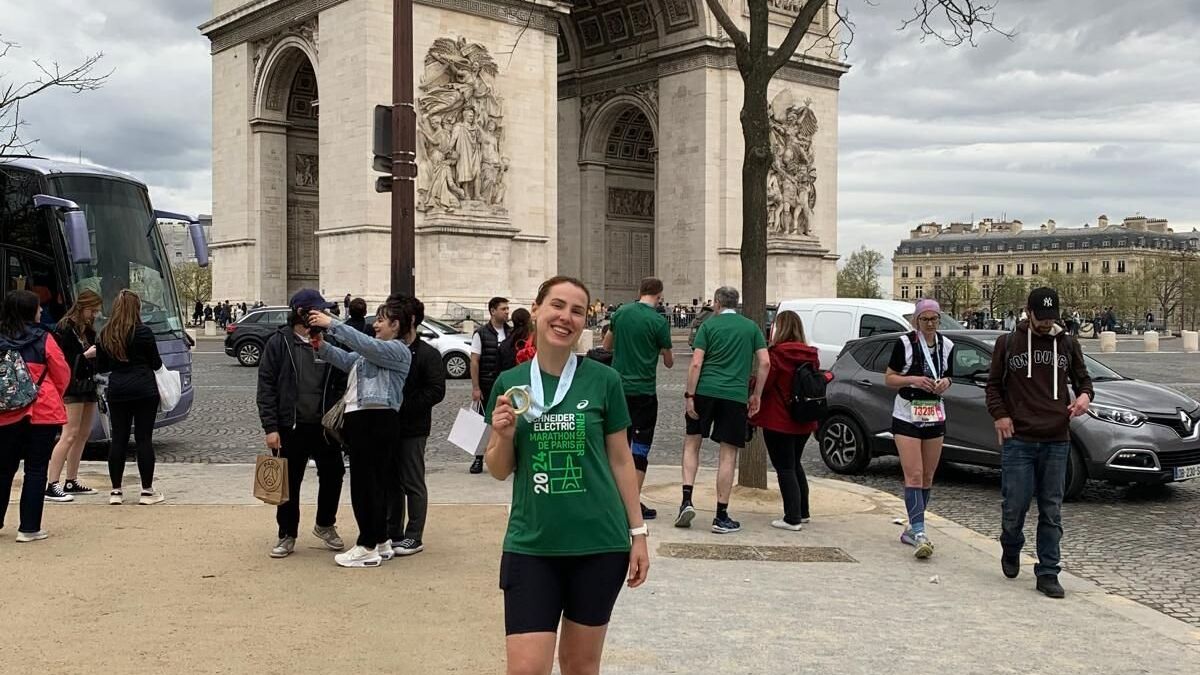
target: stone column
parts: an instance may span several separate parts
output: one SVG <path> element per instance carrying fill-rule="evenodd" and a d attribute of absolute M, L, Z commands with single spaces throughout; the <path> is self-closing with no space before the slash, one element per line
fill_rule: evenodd
<path fill-rule="evenodd" d="M 606 163 L 591 161 L 580 161 L 579 165 L 580 175 L 580 211 L 579 215 L 580 233 L 580 274 L 583 281 L 606 302 L 612 302 L 609 298 L 601 297 L 605 286 L 605 256 L 606 252 L 605 229 L 607 204 L 606 189 Z"/>
<path fill-rule="evenodd" d="M 251 143 L 252 169 L 249 221 L 251 231 L 255 233 L 258 243 L 257 249 L 260 273 L 256 299 L 271 304 L 286 302 L 287 265 L 286 229 L 287 157 L 286 124 L 262 120 L 253 120 L 250 126 L 252 137 Z"/>

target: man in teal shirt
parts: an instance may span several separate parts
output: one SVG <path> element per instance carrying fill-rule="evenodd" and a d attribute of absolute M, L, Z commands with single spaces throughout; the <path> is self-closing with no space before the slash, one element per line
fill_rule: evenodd
<path fill-rule="evenodd" d="M 733 287 L 721 287 L 714 294 L 714 315 L 703 322 L 696 336 L 693 356 L 685 388 L 686 432 L 683 459 L 683 500 L 675 522 L 675 527 L 689 527 L 696 514 L 691 498 L 699 463 L 699 452 L 703 438 L 710 438 L 720 444 L 717 484 L 717 512 L 711 531 L 720 534 L 737 532 L 741 527 L 727 513 L 738 452 L 746 443 L 748 417 L 757 413 L 770 366 L 766 341 L 757 323 L 737 313 L 739 294 Z M 754 393 L 749 393 L 749 380 L 757 361 Z"/>
<path fill-rule="evenodd" d="M 628 433 L 638 478 L 639 492 L 644 484 L 648 463 L 648 456 L 657 422 L 658 402 L 656 391 L 657 362 L 660 356 L 664 365 L 670 369 L 674 364 L 670 327 L 665 317 L 656 310 L 662 300 L 663 282 L 659 279 L 647 276 L 641 283 L 638 302 L 622 305 L 613 315 L 603 342 L 603 347 L 613 353 L 612 367 L 621 375 L 623 390 L 632 421 Z M 644 520 L 654 519 L 657 514 L 656 510 L 648 508 L 642 503 L 641 508 Z"/>

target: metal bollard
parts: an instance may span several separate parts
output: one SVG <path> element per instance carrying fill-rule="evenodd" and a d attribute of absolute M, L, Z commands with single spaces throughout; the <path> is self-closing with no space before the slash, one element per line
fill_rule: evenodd
<path fill-rule="evenodd" d="M 1182 334 L 1183 352 L 1188 353 L 1195 353 L 1200 351 L 1200 332 L 1194 331 L 1183 331 Z"/>
<path fill-rule="evenodd" d="M 1159 352 L 1159 335 L 1157 331 L 1146 331 L 1143 337 L 1144 347 L 1144 351 L 1148 353 L 1153 352 Z"/>
<path fill-rule="evenodd" d="M 1117 351 L 1117 337 L 1115 332 L 1109 331 L 1104 331 L 1100 333 L 1100 347 L 1102 353 L 1112 353 Z"/>

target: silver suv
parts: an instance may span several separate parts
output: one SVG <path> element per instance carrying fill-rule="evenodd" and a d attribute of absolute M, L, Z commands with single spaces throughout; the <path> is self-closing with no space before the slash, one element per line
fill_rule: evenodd
<path fill-rule="evenodd" d="M 1121 376 L 1088 355 L 1084 356 L 1096 392 L 1089 414 L 1072 420 L 1070 428 L 1072 448 L 1067 475 L 1066 498 L 1078 497 L 1089 477 L 1119 484 L 1141 483 L 1154 484 L 1200 478 L 1200 403 L 1170 388 Z M 847 344 L 832 369 L 835 378 L 828 388 L 830 414 L 817 432 L 822 459 L 832 471 L 843 474 L 862 473 L 873 456 L 897 454 L 890 429 L 895 391 L 884 385 L 884 375 L 897 334 L 870 337 Z M 1000 451 L 991 417 L 986 408 L 985 387 L 993 346 L 1005 331 L 948 331 L 956 346 L 953 361 L 954 384 L 946 395 L 948 421 L 943 456 L 946 461 L 993 467 L 1000 466 Z"/>

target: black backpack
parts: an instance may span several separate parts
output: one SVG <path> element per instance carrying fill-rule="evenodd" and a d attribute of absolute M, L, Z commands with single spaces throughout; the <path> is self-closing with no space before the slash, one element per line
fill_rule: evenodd
<path fill-rule="evenodd" d="M 823 421 L 828 414 L 828 404 L 826 394 L 827 384 L 831 378 L 829 373 L 813 366 L 810 362 L 798 364 L 793 373 L 791 394 L 785 398 L 790 417 L 796 422 L 807 423 Z"/>

